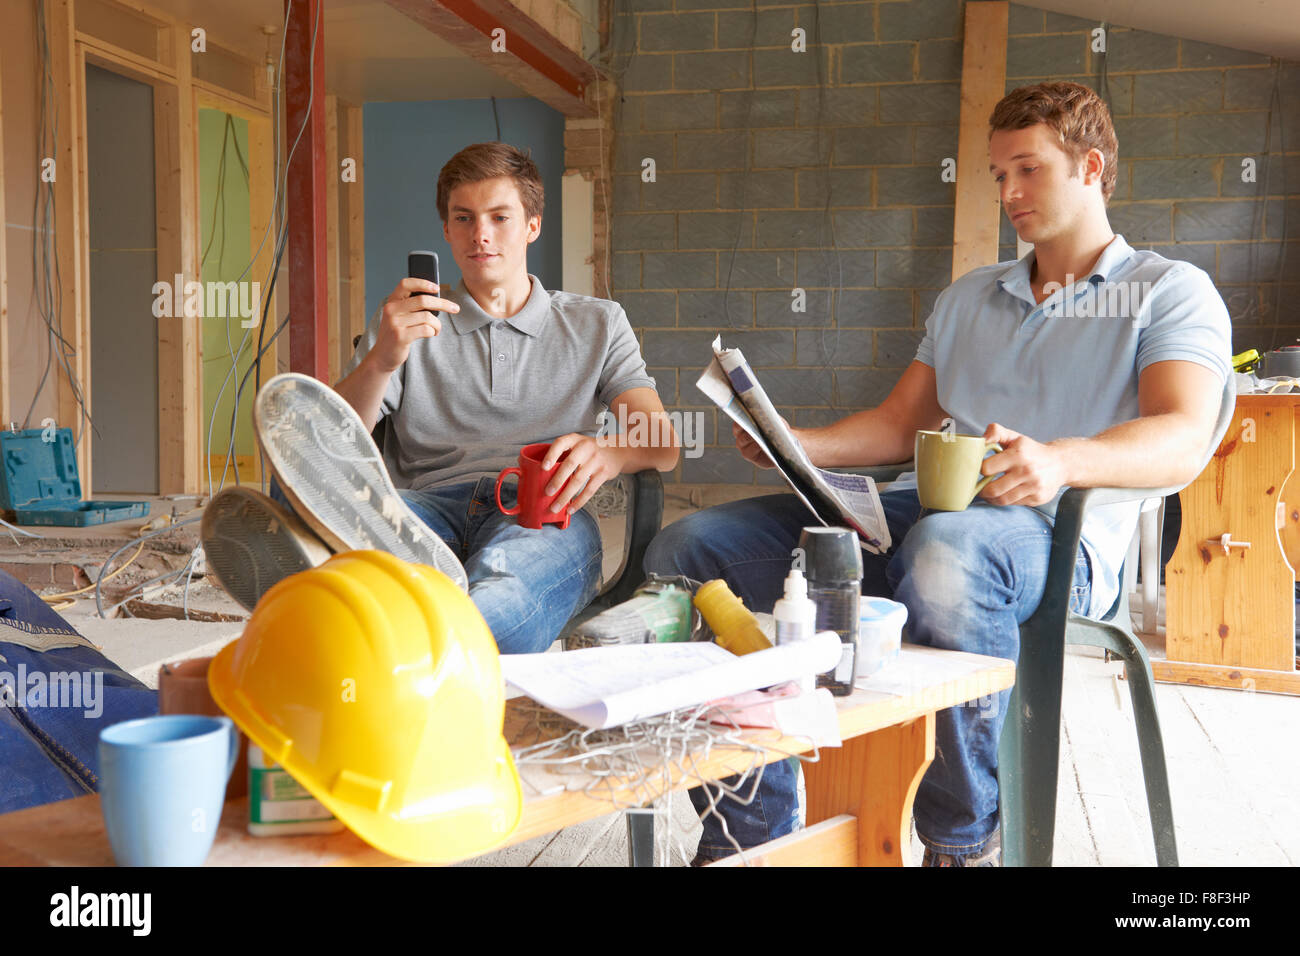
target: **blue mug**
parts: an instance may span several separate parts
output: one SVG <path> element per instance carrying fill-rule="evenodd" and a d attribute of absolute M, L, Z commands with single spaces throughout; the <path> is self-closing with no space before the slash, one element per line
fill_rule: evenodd
<path fill-rule="evenodd" d="M 193 715 L 160 715 L 117 723 L 101 731 L 98 748 L 101 784 L 101 805 L 114 855 L 120 866 L 199 866 L 206 860 L 220 823 L 226 787 L 239 751 L 239 733 L 230 718 Z"/>

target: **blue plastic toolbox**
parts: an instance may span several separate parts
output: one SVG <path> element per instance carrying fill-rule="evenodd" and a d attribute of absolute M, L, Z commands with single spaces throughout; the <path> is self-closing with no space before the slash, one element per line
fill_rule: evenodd
<path fill-rule="evenodd" d="M 15 523 L 22 525 L 83 526 L 109 523 L 149 515 L 149 502 L 83 501 L 71 428 L 0 431 L 0 509 L 13 512 Z"/>

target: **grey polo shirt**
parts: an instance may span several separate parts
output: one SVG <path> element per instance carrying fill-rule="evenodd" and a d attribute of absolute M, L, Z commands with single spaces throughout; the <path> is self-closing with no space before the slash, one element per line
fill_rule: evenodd
<path fill-rule="evenodd" d="M 443 296 L 461 306 L 459 314 L 442 314 L 440 334 L 413 342 L 407 361 L 392 374 L 381 403 L 380 416 L 390 418 L 384 454 L 396 487 L 420 490 L 473 480 L 516 464 L 520 447 L 574 432 L 595 435 L 599 428 L 598 415 L 619 395 L 632 387 L 654 387 L 623 307 L 612 301 L 544 289 L 538 279 L 530 274 L 531 292 L 523 308 L 514 316 L 496 320 L 483 311 L 462 284 Z M 342 375 L 350 374 L 377 340 L 381 305 Z"/>
<path fill-rule="evenodd" d="M 979 435 L 994 421 L 1043 443 L 1065 437 L 1089 437 L 1139 415 L 1138 378 L 1150 364 L 1171 359 L 1192 362 L 1216 371 L 1221 384 L 1231 372 L 1230 320 L 1225 306 L 1208 274 L 1187 262 L 1168 260 L 1153 252 L 1133 250 L 1118 234 L 1103 252 L 1091 273 L 1037 304 L 1030 285 L 1033 251 L 1021 259 L 971 270 L 939 294 L 915 359 L 935 368 L 939 403 L 954 420 L 957 433 Z M 1089 616 L 1102 616 L 1118 594 L 1118 574 L 1138 521 L 1139 502 L 1088 508 L 1081 537 L 1094 571 Z M 1061 496 L 1035 509 L 1051 520 Z M 915 488 L 915 472 L 908 472 L 892 487 Z M 975 507 L 997 507 L 977 497 Z"/>

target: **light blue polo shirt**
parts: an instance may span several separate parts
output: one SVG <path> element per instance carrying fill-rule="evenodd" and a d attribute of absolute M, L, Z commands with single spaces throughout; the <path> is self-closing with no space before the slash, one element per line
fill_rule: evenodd
<path fill-rule="evenodd" d="M 1091 437 L 1117 424 L 1139 417 L 1138 377 L 1150 363 L 1171 360 L 1192 361 L 1216 371 L 1222 384 L 1231 370 L 1230 322 L 1226 307 L 1206 272 L 1186 262 L 1169 260 L 1153 252 L 1133 250 L 1118 234 L 1102 253 L 1091 274 L 1036 305 L 1030 283 L 1034 251 L 1018 261 L 979 268 L 959 278 L 939 295 L 915 358 L 936 370 L 938 398 L 960 434 L 981 434 L 994 421 L 1043 443 L 1066 437 Z M 1118 575 L 1137 524 L 1140 502 L 1089 508 L 1081 535 L 1093 568 L 1090 616 L 1104 615 L 1118 595 Z M 908 472 L 892 487 L 915 488 L 915 472 Z M 1035 510 L 1053 518 L 1060 496 Z M 976 506 L 998 507 L 977 499 Z"/>

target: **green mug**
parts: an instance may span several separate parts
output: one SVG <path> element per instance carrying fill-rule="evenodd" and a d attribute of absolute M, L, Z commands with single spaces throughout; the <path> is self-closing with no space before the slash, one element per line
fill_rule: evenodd
<path fill-rule="evenodd" d="M 975 435 L 961 435 L 949 432 L 918 430 L 915 437 L 914 458 L 919 500 L 924 508 L 943 511 L 963 511 L 995 476 L 981 476 L 981 466 L 990 451 L 1003 452 L 1002 445 Z"/>

